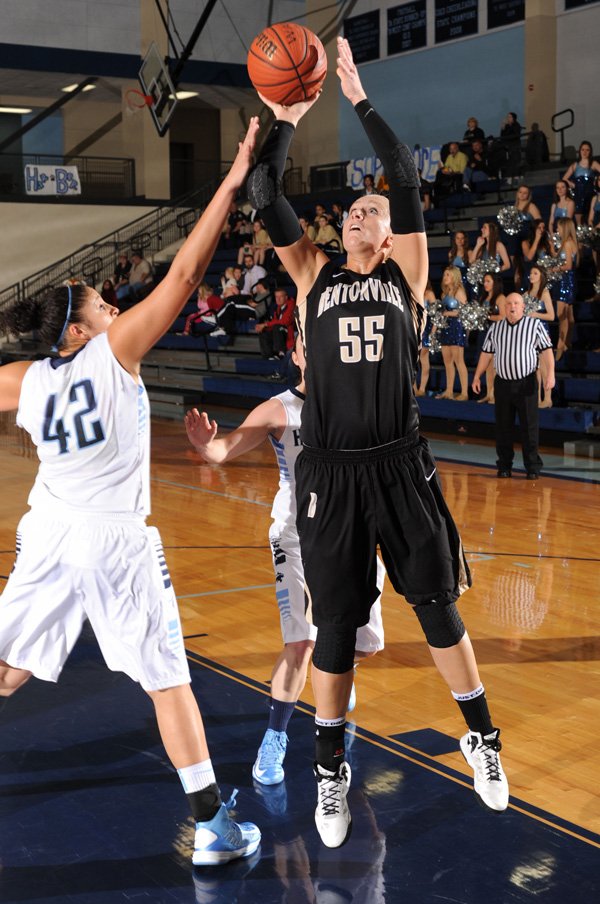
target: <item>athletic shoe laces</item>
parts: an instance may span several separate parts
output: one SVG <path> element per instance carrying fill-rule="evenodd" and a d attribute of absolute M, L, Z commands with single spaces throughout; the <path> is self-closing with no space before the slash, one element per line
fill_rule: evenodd
<path fill-rule="evenodd" d="M 331 777 L 327 776 L 318 775 L 319 787 L 319 797 L 321 809 L 324 816 L 335 816 L 341 811 L 341 803 L 343 779 L 341 775 L 338 774 Z"/>
<path fill-rule="evenodd" d="M 496 738 L 490 739 L 482 738 L 481 751 L 484 761 L 484 768 L 486 775 L 487 781 L 501 781 L 501 772 L 498 754 L 500 749 L 500 741 Z"/>
<path fill-rule="evenodd" d="M 260 751 L 260 767 L 263 769 L 280 764 L 282 755 L 285 751 L 285 746 L 281 741 L 277 733 L 273 732 L 268 735 L 263 741 Z"/>

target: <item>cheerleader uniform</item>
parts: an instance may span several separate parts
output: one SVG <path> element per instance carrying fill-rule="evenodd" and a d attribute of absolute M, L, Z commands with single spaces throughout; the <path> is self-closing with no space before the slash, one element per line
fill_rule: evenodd
<path fill-rule="evenodd" d="M 571 269 L 563 272 L 560 280 L 557 284 L 555 289 L 556 295 L 555 300 L 569 305 L 574 303 L 576 298 L 576 276 L 575 269 Z M 560 251 L 558 255 L 558 259 L 562 265 L 566 261 L 566 252 Z M 574 263 L 576 256 L 574 252 L 571 257 Z"/>
<path fill-rule="evenodd" d="M 440 346 L 460 346 L 465 347 L 466 343 L 466 332 L 462 323 L 458 317 L 447 318 L 447 326 L 440 332 Z M 442 303 L 445 310 L 457 310 L 461 303 L 453 296 L 447 295 L 442 298 Z"/>
<path fill-rule="evenodd" d="M 577 164 L 572 177 L 575 186 L 574 189 L 575 213 L 586 215 L 589 209 L 589 206 L 594 194 L 594 184 L 596 172 L 591 167 L 585 167 Z"/>

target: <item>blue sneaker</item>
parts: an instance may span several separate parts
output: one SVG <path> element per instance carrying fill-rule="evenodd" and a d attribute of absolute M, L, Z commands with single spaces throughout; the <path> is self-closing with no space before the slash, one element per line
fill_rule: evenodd
<path fill-rule="evenodd" d="M 277 784 L 283 781 L 284 777 L 283 763 L 287 747 L 288 740 L 286 732 L 277 732 L 271 729 L 267 729 L 257 755 L 252 771 L 253 778 L 258 782 L 265 785 Z"/>
<path fill-rule="evenodd" d="M 261 833 L 257 826 L 252 823 L 237 823 L 232 820 L 225 804 L 222 804 L 215 816 L 209 821 L 196 823 L 195 842 L 195 848 L 192 859 L 195 866 L 222 864 L 241 857 L 248 857 L 256 851 L 260 843 Z"/>

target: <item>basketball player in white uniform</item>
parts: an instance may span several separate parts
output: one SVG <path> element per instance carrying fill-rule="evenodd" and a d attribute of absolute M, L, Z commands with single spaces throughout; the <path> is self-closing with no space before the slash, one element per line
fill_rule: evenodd
<path fill-rule="evenodd" d="M 269 723 L 253 767 L 253 778 L 262 785 L 276 785 L 284 779 L 283 763 L 287 745 L 287 725 L 306 682 L 308 665 L 317 635 L 317 628 L 307 621 L 304 577 L 296 522 L 295 463 L 302 448 L 300 440 L 301 415 L 305 397 L 304 372 L 305 363 L 301 340 L 297 340 L 292 359 L 300 369 L 301 381 L 295 388 L 286 391 L 257 406 L 237 429 L 222 438 L 217 438 L 217 424 L 195 408 L 186 415 L 185 422 L 188 439 L 206 462 L 222 464 L 252 450 L 268 439 L 273 447 L 279 468 L 279 489 L 274 499 L 271 515 L 273 520 L 269 532 L 269 536 L 276 579 L 275 589 L 284 646 L 273 668 L 269 709 Z M 383 564 L 378 560 L 377 578 L 378 596 L 371 609 L 369 622 L 357 631 L 355 656 L 357 660 L 374 654 L 384 647 L 384 638 L 380 597 L 385 575 Z"/>
<path fill-rule="evenodd" d="M 56 682 L 86 618 L 90 620 L 108 668 L 125 672 L 148 693 L 154 704 L 161 737 L 170 760 L 177 769 L 196 822 L 194 865 L 210 865 L 253 854 L 260 842 L 260 831 L 251 823 L 235 824 L 221 800 L 209 754 L 201 716 L 192 691 L 177 606 L 157 529 L 144 525 L 149 509 L 149 412 L 147 395 L 140 377 L 141 359 L 169 327 L 203 277 L 218 242 L 228 210 L 248 171 L 259 121 L 253 119 L 231 169 L 162 281 L 147 298 L 121 316 L 92 289 L 81 285 L 56 288 L 43 299 L 20 301 L 0 313 L 0 330 L 18 335 L 35 329 L 57 355 L 40 361 L 12 363 L 0 368 L 0 410 L 17 410 L 17 423 L 31 435 L 41 464 L 29 499 L 30 510 L 21 520 L 17 534 L 17 558 L 0 603 L 0 696 L 10 696 L 33 675 Z"/>

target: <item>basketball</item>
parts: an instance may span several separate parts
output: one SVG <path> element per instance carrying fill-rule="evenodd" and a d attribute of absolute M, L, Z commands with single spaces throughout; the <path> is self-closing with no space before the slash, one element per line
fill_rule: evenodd
<path fill-rule="evenodd" d="M 253 41 L 248 54 L 247 65 L 249 76 L 255 88 L 270 101 L 284 105 L 289 105 L 309 99 L 321 88 L 327 72 L 327 60 L 324 47 L 319 39 L 313 32 L 301 25 L 288 22 L 281 22 L 267 27 L 260 32 Z"/>

